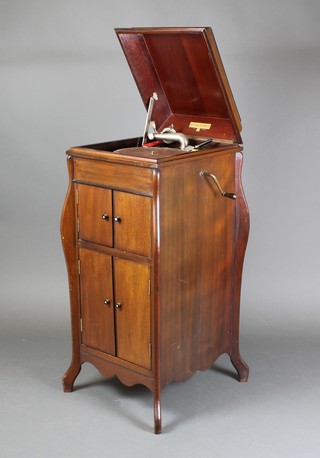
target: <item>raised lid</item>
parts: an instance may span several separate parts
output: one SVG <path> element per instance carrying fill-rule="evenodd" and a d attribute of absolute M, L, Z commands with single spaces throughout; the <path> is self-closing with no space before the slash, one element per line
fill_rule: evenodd
<path fill-rule="evenodd" d="M 115 29 L 146 109 L 154 92 L 158 95 L 158 100 L 154 103 L 152 119 L 155 121 L 158 132 L 172 123 L 176 131 L 192 136 L 211 137 L 241 143 L 241 122 L 223 66 L 211 28 L 143 28 Z"/>

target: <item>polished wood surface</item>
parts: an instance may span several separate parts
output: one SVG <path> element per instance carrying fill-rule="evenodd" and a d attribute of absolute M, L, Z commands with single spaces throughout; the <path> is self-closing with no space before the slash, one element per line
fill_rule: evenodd
<path fill-rule="evenodd" d="M 90 186 L 78 183 L 76 188 L 78 220 L 78 233 L 79 239 L 115 248 L 124 251 L 128 251 L 143 256 L 151 256 L 151 227 L 152 205 L 151 198 L 135 194 L 108 189 L 97 186 Z"/>
<path fill-rule="evenodd" d="M 159 100 L 154 104 L 153 117 L 159 131 L 172 122 L 172 114 L 178 121 L 178 129 L 175 122 L 175 129 L 188 135 L 196 132 L 189 127 L 190 120 L 210 123 L 210 128 L 206 132 L 207 137 L 225 138 L 242 144 L 240 132 L 241 128 L 241 121 L 219 53 L 211 28 L 204 27 L 192 28 L 142 28 L 116 29 L 116 32 L 144 103 L 147 108 L 151 94 L 156 91 Z"/>
<path fill-rule="evenodd" d="M 204 150 L 188 156 L 178 153 L 175 161 L 170 154 L 166 162 L 160 157 L 157 165 L 144 163 L 143 167 L 151 171 L 152 181 L 148 197 L 144 193 L 144 180 L 141 185 L 141 194 L 121 190 L 122 181 L 115 189 L 108 189 L 108 166 L 112 164 L 112 172 L 117 161 L 119 176 L 128 158 L 106 151 L 106 158 L 113 154 L 113 162 L 97 160 L 98 165 L 104 163 L 103 173 L 96 173 L 96 183 L 91 174 L 89 183 L 79 183 L 73 171 L 72 161 L 76 162 L 79 149 L 69 150 L 70 185 L 63 213 L 63 240 L 68 268 L 71 273 L 71 283 L 76 285 L 71 294 L 71 303 L 74 339 L 72 363 L 64 378 L 65 391 L 71 391 L 82 362 L 89 361 L 105 376 L 117 375 L 124 384 L 142 383 L 154 392 L 155 433 L 161 432 L 161 391 L 169 382 L 187 380 L 195 371 L 208 369 L 221 354 L 228 353 L 241 381 L 247 380 L 248 368 L 239 353 L 239 310 L 242 267 L 249 227 L 248 211 L 241 184 L 241 172 L 242 160 L 241 147 L 234 145 Z M 81 231 L 82 221 L 89 227 L 95 224 L 105 209 L 103 201 L 110 201 L 110 192 L 112 203 L 110 214 L 113 237 L 112 244 L 97 243 L 93 229 L 88 229 L 90 240 L 83 240 Z M 211 178 L 202 176 L 201 171 L 213 172 L 226 192 L 238 194 L 236 200 L 223 198 Z M 78 257 L 77 251 L 80 257 L 80 272 L 77 284 L 73 278 Z M 82 196 L 88 196 L 88 203 L 81 207 Z M 80 231 L 75 230 L 80 216 Z M 135 162 L 141 148 L 135 150 Z M 107 308 L 103 301 L 110 298 Z M 121 226 L 123 234 L 116 234 Z M 82 332 L 78 323 L 82 318 Z M 94 329 L 100 321 L 100 330 Z M 121 221 L 113 221 L 120 216 Z"/>
<path fill-rule="evenodd" d="M 233 239 L 233 232 L 235 213 L 235 201 L 221 197 L 217 187 L 209 180 L 200 176 L 201 169 L 212 172 L 217 176 L 223 188 L 231 192 L 235 191 L 234 177 L 235 173 L 234 154 L 224 154 L 187 162 L 177 167 L 165 168 L 161 174 L 160 197 L 161 205 L 160 214 L 161 224 L 160 237 L 161 243 L 159 284 L 161 300 L 161 353 L 166 355 L 161 367 L 162 385 L 172 381 L 180 381 L 190 377 L 198 369 L 207 370 L 219 355 L 228 351 L 230 344 L 230 319 L 232 299 Z M 174 326 L 167 326 L 170 321 L 174 322 Z"/>
<path fill-rule="evenodd" d="M 108 189 L 78 184 L 76 190 L 77 194 L 78 218 L 78 224 L 79 238 L 85 240 L 109 246 L 113 246 L 113 223 L 112 200 L 112 191 Z"/>
<path fill-rule="evenodd" d="M 63 378 L 62 384 L 65 392 L 69 392 L 73 391 L 73 384 L 81 369 L 80 352 L 80 322 L 79 293 L 79 288 L 78 277 L 79 273 L 78 266 L 78 254 L 76 249 L 77 227 L 75 219 L 76 213 L 76 208 L 75 187 L 73 183 L 74 169 L 74 161 L 72 157 L 68 155 L 67 163 L 69 178 L 69 184 L 61 215 L 60 227 L 61 239 L 65 257 L 68 275 L 69 285 L 71 320 L 72 352 L 72 357 L 70 365 Z"/>
<path fill-rule="evenodd" d="M 116 376 L 125 385 L 143 384 L 153 392 L 154 430 L 158 435 L 162 431 L 161 390 L 170 382 L 187 380 L 197 371 L 209 369 L 221 354 L 228 353 L 242 383 L 248 379 L 249 368 L 239 353 L 239 335 L 240 297 L 243 263 L 249 231 L 249 213 L 241 182 L 242 158 L 241 123 L 211 29 L 195 28 L 118 29 L 117 33 L 146 106 L 153 91 L 158 91 L 159 101 L 155 106 L 155 117 L 158 128 L 162 123 L 173 122 L 183 133 L 196 135 L 189 122 L 210 120 L 211 126 L 208 132 L 199 131 L 199 142 L 206 135 L 214 135 L 230 143 L 216 142 L 202 150 L 188 152 L 166 145 L 155 148 L 142 148 L 140 137 L 71 148 L 68 152 L 69 185 L 61 217 L 61 235 L 68 273 L 71 311 L 72 355 L 71 363 L 63 378 L 63 387 L 66 392 L 72 391 L 83 362 L 92 363 L 104 377 Z M 229 196 L 236 193 L 236 199 L 223 197 L 212 177 L 202 172 L 212 174 Z"/>
<path fill-rule="evenodd" d="M 93 184 L 105 186 L 115 189 L 120 189 L 129 191 L 142 193 L 148 195 L 152 195 L 152 172 L 148 169 L 124 165 L 120 170 L 117 164 L 111 162 L 107 164 L 102 161 L 101 162 L 78 158 L 77 158 L 74 165 L 75 173 L 74 178 L 79 182 L 83 182 L 89 184 Z"/>
<path fill-rule="evenodd" d="M 80 293 L 81 307 L 82 329 L 81 335 L 83 344 L 100 350 L 115 356 L 114 306 L 112 278 L 112 257 L 91 250 L 83 249 L 79 249 L 80 273 Z"/>
<path fill-rule="evenodd" d="M 116 310 L 117 357 L 146 368 L 151 369 L 151 332 L 150 285 L 150 267 L 146 265 L 137 263 L 124 259 L 114 258 L 114 273 L 115 295 L 117 303 Z"/>
<path fill-rule="evenodd" d="M 114 226 L 114 245 L 117 249 L 139 254 L 143 256 L 151 256 L 151 217 L 152 213 L 151 204 L 151 198 L 139 195 L 117 191 L 113 192 L 113 200 L 114 210 L 113 214 Z"/>
<path fill-rule="evenodd" d="M 239 152 L 236 155 L 236 171 L 235 182 L 237 195 L 235 221 L 234 232 L 234 249 L 233 264 L 234 268 L 233 277 L 233 292 L 232 323 L 232 338 L 230 344 L 230 357 L 231 361 L 238 373 L 239 381 L 244 382 L 248 381 L 249 369 L 247 364 L 241 357 L 239 350 L 240 304 L 241 289 L 243 266 L 246 248 L 249 235 L 250 221 L 249 210 L 243 189 L 241 176 L 243 160 L 243 154 Z"/>

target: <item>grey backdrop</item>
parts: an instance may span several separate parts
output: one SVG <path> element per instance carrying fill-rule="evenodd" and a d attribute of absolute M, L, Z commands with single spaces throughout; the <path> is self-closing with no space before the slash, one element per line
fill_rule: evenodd
<path fill-rule="evenodd" d="M 223 0 L 171 1 L 122 0 L 117 2 L 102 0 L 0 0 L 0 116 L 1 148 L 0 181 L 1 190 L 0 227 L 1 260 L 0 433 L 1 456 L 14 457 L 159 456 L 258 457 L 316 457 L 320 455 L 319 366 L 320 332 L 319 200 L 320 10 L 320 0 Z M 70 361 L 69 311 L 67 277 L 59 236 L 59 217 L 67 187 L 67 176 L 64 151 L 70 146 L 140 135 L 144 123 L 145 111 L 114 32 L 113 27 L 212 25 L 242 120 L 245 155 L 243 181 L 251 212 L 251 231 L 243 279 L 241 319 L 241 349 L 251 368 L 249 384 L 238 384 L 233 378 L 228 358 L 221 358 L 212 371 L 197 374 L 187 383 L 170 385 L 163 392 L 164 435 L 155 438 L 152 433 L 152 397 L 144 388 L 123 388 L 117 381 L 103 381 L 94 368 L 85 367 L 77 382 L 80 389 L 69 395 L 62 394 L 60 380 Z"/>

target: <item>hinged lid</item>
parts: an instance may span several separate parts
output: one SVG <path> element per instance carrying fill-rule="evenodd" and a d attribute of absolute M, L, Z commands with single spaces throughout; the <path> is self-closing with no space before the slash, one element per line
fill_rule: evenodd
<path fill-rule="evenodd" d="M 173 123 L 176 132 L 181 132 L 188 136 L 198 136 L 210 138 L 222 139 L 237 143 L 242 143 L 240 132 L 241 128 L 241 122 L 223 66 L 211 28 L 197 28 L 147 28 L 115 29 L 146 108 L 153 93 L 158 94 L 158 99 L 154 104 L 152 117 L 159 131 Z"/>

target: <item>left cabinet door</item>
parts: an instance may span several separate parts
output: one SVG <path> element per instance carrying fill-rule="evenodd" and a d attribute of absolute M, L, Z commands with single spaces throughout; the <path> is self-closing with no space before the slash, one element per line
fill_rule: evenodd
<path fill-rule="evenodd" d="M 80 239 L 104 245 L 111 246 L 113 245 L 112 211 L 112 190 L 83 184 L 77 184 L 77 197 L 78 219 L 78 234 Z"/>
<path fill-rule="evenodd" d="M 113 303 L 112 261 L 112 257 L 107 255 L 83 248 L 79 248 L 80 272 L 80 287 L 81 307 L 82 329 L 82 343 L 88 346 L 115 356 L 114 310 Z"/>

